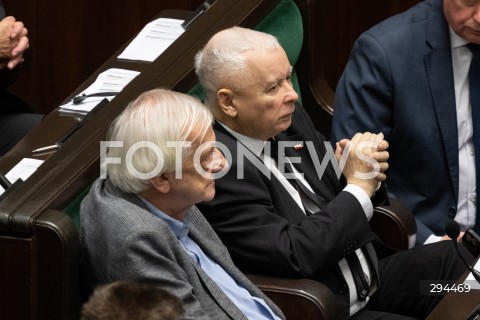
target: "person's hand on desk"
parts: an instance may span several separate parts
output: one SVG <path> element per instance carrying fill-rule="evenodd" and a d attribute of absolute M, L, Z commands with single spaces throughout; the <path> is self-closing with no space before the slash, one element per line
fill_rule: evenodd
<path fill-rule="evenodd" d="M 19 63 L 23 62 L 23 52 L 29 48 L 29 40 L 27 36 L 28 32 L 21 21 L 16 21 L 15 17 L 9 16 L 0 21 L 0 58 L 2 62 L 0 64 L 0 69 L 7 67 L 11 69 L 15 68 Z"/>

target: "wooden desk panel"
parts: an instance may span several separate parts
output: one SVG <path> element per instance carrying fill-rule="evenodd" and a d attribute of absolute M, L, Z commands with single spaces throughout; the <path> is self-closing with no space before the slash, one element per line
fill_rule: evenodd
<path fill-rule="evenodd" d="M 34 250 L 36 237 L 21 238 L 13 236 L 4 236 L 0 234 L 1 238 L 0 245 L 0 308 L 2 315 L 2 319 L 31 319 L 36 310 L 36 304 L 35 300 L 31 298 L 30 291 L 36 282 L 36 274 L 34 270 L 36 267 L 35 257 L 36 251 Z M 17 277 L 16 274 L 22 274 L 24 277 Z M 12 309 L 12 313 L 7 311 Z"/>
<path fill-rule="evenodd" d="M 52 0 L 48 1 L 32 0 L 3 0 L 4 7 L 8 15 L 12 15 L 23 21 L 28 29 L 31 44 L 26 56 L 19 78 L 11 88 L 14 93 L 31 103 L 34 108 L 43 114 L 49 112 L 90 75 L 130 38 L 136 34 L 141 27 L 154 18 L 157 13 L 168 9 L 195 10 L 204 0 L 144 0 L 140 1 L 120 0 L 115 1 L 73 0 Z M 68 69 L 68 76 L 64 71 Z"/>
<path fill-rule="evenodd" d="M 213 34 L 222 29 L 236 25 L 253 26 L 276 5 L 278 1 L 247 0 L 239 2 L 232 0 L 217 0 L 205 13 L 158 58 L 152 63 L 130 63 L 119 61 L 113 56 L 81 86 L 85 87 L 93 81 L 99 73 L 110 67 L 123 67 L 143 71 L 134 80 L 105 107 L 66 141 L 62 148 L 50 155 L 46 155 L 48 159 L 26 182 L 20 185 L 0 203 L 0 230 L 30 234 L 32 219 L 48 208 L 61 210 L 77 194 L 93 181 L 99 174 L 99 142 L 105 139 L 110 122 L 124 109 L 126 105 L 143 91 L 157 87 L 168 88 L 179 91 L 186 91 L 191 87 L 195 78 L 193 72 L 193 62 L 194 56 Z M 71 126 L 74 122 L 70 119 L 60 117 L 55 110 L 40 126 L 33 131 L 5 156 L 0 159 L 0 171 L 4 173 L 25 157 L 31 157 L 33 149 L 50 144 L 65 132 L 64 128 Z M 59 124 L 65 120 L 70 124 Z M 82 90 L 78 89 L 72 96 Z"/>

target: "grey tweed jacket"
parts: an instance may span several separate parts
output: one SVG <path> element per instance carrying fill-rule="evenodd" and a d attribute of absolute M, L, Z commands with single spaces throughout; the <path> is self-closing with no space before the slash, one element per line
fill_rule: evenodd
<path fill-rule="evenodd" d="M 80 217 L 80 226 L 83 265 L 88 269 L 90 286 L 94 286 L 119 280 L 139 279 L 153 283 L 183 299 L 185 310 L 185 319 L 247 319 L 242 313 L 205 272 L 188 255 L 171 229 L 164 221 L 147 211 L 143 203 L 136 195 L 124 193 L 114 187 L 108 179 L 96 181 L 82 203 Z M 191 236 L 203 250 L 219 263 L 234 279 L 254 296 L 263 298 L 276 314 L 284 318 L 280 310 L 235 267 L 226 248 L 197 208 L 193 207 L 189 212 L 190 219 L 189 228 Z"/>

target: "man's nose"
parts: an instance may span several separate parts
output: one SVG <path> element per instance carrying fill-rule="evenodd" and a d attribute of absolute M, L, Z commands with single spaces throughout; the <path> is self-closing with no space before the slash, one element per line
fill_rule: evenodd
<path fill-rule="evenodd" d="M 478 3 L 475 8 L 475 12 L 474 13 L 473 18 L 476 23 L 477 27 L 480 26 L 480 3 Z"/>
<path fill-rule="evenodd" d="M 297 102 L 299 97 L 297 92 L 295 90 L 293 86 L 293 83 L 289 82 L 288 85 L 287 99 L 288 101 Z"/>
<path fill-rule="evenodd" d="M 210 164 L 213 174 L 214 173 L 221 171 L 224 168 L 228 167 L 228 165 L 227 161 L 221 152 L 217 149 L 213 155 L 213 158 Z"/>

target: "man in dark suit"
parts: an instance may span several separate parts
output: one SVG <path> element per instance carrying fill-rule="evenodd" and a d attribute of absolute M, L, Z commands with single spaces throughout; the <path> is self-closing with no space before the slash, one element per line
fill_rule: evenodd
<path fill-rule="evenodd" d="M 196 72 L 205 91 L 205 103 L 209 105 L 216 120 L 214 127 L 219 144 L 230 164 L 229 170 L 222 172 L 216 182 L 217 193 L 214 200 L 197 205 L 228 248 L 235 262 L 241 269 L 253 272 L 290 277 L 306 277 L 324 282 L 337 297 L 337 314 L 339 319 L 397 319 L 424 318 L 439 300 L 439 296 L 423 296 L 419 294 L 422 279 L 457 279 L 465 269 L 457 258 L 451 244 L 446 242 L 399 253 L 379 260 L 371 244 L 374 237 L 368 225 L 373 209 L 371 199 L 377 188 L 377 183 L 385 179 L 388 144 L 381 134 L 356 134 L 351 141 L 339 141 L 335 153 L 317 132 L 303 108 L 296 104 L 298 97 L 290 82 L 292 68 L 284 51 L 273 36 L 263 33 L 237 27 L 218 32 L 197 55 L 195 61 Z M 348 156 L 343 170 L 345 181 L 339 181 L 335 169 L 338 160 L 343 155 Z M 275 151 L 277 144 L 279 152 L 269 152 L 267 145 Z M 321 163 L 331 160 L 326 169 Z M 287 179 L 292 173 L 296 179 Z M 290 158 L 284 159 L 282 151 Z"/>
<path fill-rule="evenodd" d="M 42 115 L 33 113 L 33 109 L 28 104 L 17 97 L 9 93 L 6 88 L 12 83 L 18 72 L 18 65 L 23 62 L 23 52 L 29 48 L 29 40 L 27 36 L 27 30 L 22 22 L 17 20 L 11 16 L 3 17 L 4 13 L 3 5 L 0 0 L 0 42 L 0 157 L 4 154 L 29 132 L 33 128 L 41 121 Z"/>
<path fill-rule="evenodd" d="M 417 220 L 417 245 L 441 240 L 445 235 L 445 224 L 452 219 L 458 220 L 464 232 L 467 228 L 480 227 L 477 211 L 476 198 L 480 168 L 475 166 L 474 144 L 469 92 L 480 88 L 469 88 L 468 75 L 472 53 L 465 45 L 470 42 L 480 44 L 480 1 L 444 0 L 426 0 L 401 14 L 388 19 L 362 34 L 353 47 L 350 59 L 336 89 L 332 135 L 332 142 L 348 137 L 359 130 L 369 130 L 383 132 L 390 144 L 389 177 L 387 184 L 388 191 L 411 208 Z M 477 182 L 474 176 L 477 169 Z"/>
<path fill-rule="evenodd" d="M 185 319 L 252 319 L 275 320 L 284 319 L 281 311 L 235 267 L 227 250 L 195 205 L 198 202 L 212 199 L 215 193 L 213 174 L 225 166 L 225 160 L 214 146 L 215 136 L 212 127 L 212 115 L 200 101 L 184 94 L 159 89 L 155 89 L 142 94 L 125 109 L 112 125 L 107 143 L 108 153 L 104 159 L 108 177 L 103 174 L 93 185 L 89 193 L 82 201 L 80 217 L 80 231 L 86 281 L 95 286 L 121 280 L 139 280 L 151 283 L 181 298 L 185 309 Z"/>

